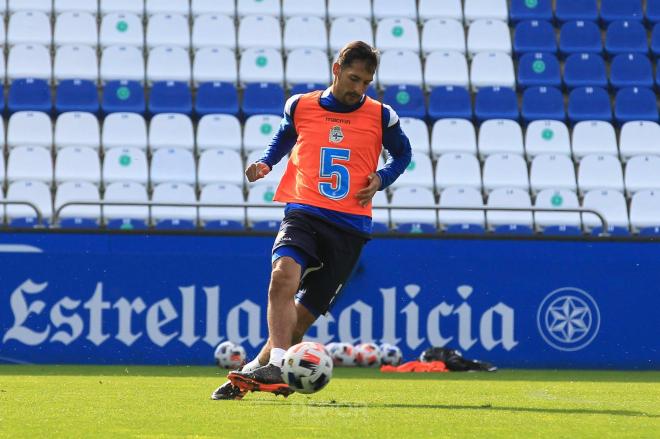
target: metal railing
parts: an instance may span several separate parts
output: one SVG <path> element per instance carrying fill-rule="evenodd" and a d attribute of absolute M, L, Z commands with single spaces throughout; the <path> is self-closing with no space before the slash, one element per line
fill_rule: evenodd
<path fill-rule="evenodd" d="M 5 206 L 18 205 L 27 206 L 35 212 L 37 220 L 37 225 L 42 227 L 43 223 L 43 215 L 41 211 L 38 206 L 31 202 L 25 201 L 1 200 L 0 201 L 0 206 Z M 4 218 L 5 223 L 7 218 Z"/>

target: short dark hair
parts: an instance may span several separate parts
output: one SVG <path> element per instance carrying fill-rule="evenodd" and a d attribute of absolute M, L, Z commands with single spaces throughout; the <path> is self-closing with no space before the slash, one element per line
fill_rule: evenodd
<path fill-rule="evenodd" d="M 379 50 L 362 41 L 354 41 L 345 45 L 340 51 L 336 62 L 342 67 L 345 66 L 349 66 L 355 61 L 364 61 L 367 69 L 372 72 L 375 72 L 378 66 L 379 60 Z"/>

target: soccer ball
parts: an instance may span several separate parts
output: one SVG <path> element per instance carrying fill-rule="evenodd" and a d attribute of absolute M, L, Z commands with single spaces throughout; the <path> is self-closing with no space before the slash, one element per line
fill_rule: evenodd
<path fill-rule="evenodd" d="M 303 342 L 289 348 L 285 354 L 283 359 L 282 372 L 282 377 L 289 387 L 297 392 L 305 394 L 315 393 L 325 387 L 328 383 L 332 375 L 333 363 L 332 359 L 322 344 L 311 342 Z"/>
<path fill-rule="evenodd" d="M 387 365 L 397 366 L 401 363 L 402 359 L 402 352 L 397 346 L 386 343 L 380 346 L 381 358 L 381 363 Z"/>
<path fill-rule="evenodd" d="M 373 343 L 363 343 L 355 346 L 355 361 L 359 366 L 368 367 L 377 367 L 380 365 L 381 355 L 379 347 Z"/>
<path fill-rule="evenodd" d="M 351 344 L 347 343 L 331 343 L 325 346 L 333 360 L 334 366 L 355 366 L 355 350 Z"/>
<path fill-rule="evenodd" d="M 226 341 L 219 344 L 216 348 L 214 354 L 215 362 L 219 367 L 227 369 L 236 369 L 240 367 L 245 363 L 246 357 L 246 350 L 240 345 L 230 341 Z"/>

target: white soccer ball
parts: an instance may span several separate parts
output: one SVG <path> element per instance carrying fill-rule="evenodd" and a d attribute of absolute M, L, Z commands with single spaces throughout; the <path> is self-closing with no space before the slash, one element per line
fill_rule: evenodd
<path fill-rule="evenodd" d="M 381 363 L 387 365 L 397 366 L 401 363 L 402 359 L 402 354 L 401 350 L 397 346 L 385 343 L 380 346 L 381 358 Z"/>
<path fill-rule="evenodd" d="M 227 369 L 237 369 L 245 363 L 246 357 L 246 350 L 240 345 L 230 341 L 226 341 L 219 344 L 216 348 L 214 354 L 215 362 L 219 367 Z"/>
<path fill-rule="evenodd" d="M 359 366 L 366 367 L 377 367 L 380 365 L 381 355 L 379 347 L 373 343 L 363 343 L 355 346 L 355 361 Z"/>
<path fill-rule="evenodd" d="M 282 372 L 282 377 L 289 387 L 297 392 L 305 394 L 315 393 L 325 387 L 332 377 L 333 363 L 332 359 L 322 344 L 313 342 L 303 342 L 289 348 L 285 354 L 283 359 Z"/>
<path fill-rule="evenodd" d="M 347 343 L 343 343 L 331 343 L 325 346 L 333 360 L 334 366 L 342 366 L 346 367 L 355 365 L 355 349 L 351 344 Z"/>

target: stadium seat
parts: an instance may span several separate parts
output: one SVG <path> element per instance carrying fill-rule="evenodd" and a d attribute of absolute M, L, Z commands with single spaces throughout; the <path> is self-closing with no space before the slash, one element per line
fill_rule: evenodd
<path fill-rule="evenodd" d="M 96 10 L 92 13 L 77 10 L 64 12 L 57 15 L 54 29 L 53 42 L 55 46 L 66 45 L 84 45 L 96 48 L 99 41 L 96 18 Z"/>
<path fill-rule="evenodd" d="M 423 119 L 406 117 L 400 117 L 399 120 L 401 128 L 408 138 L 409 138 L 411 146 L 413 152 L 420 152 L 428 155 L 430 151 L 429 131 L 425 121 Z"/>
<path fill-rule="evenodd" d="M 556 0 L 555 5 L 555 15 L 558 21 L 562 22 L 575 21 L 590 21 L 594 22 L 598 20 L 599 14 L 599 9 L 598 0 Z"/>
<path fill-rule="evenodd" d="M 456 51 L 437 51 L 429 54 L 426 58 L 424 68 L 424 82 L 428 90 L 438 86 L 454 86 L 469 87 L 469 77 L 468 64 L 464 54 Z"/>
<path fill-rule="evenodd" d="M 635 155 L 645 155 L 660 154 L 660 126 L 657 122 L 641 121 L 632 121 L 624 124 L 620 131 L 620 142 L 619 149 L 622 159 L 626 160 Z"/>
<path fill-rule="evenodd" d="M 146 102 L 144 88 L 138 81 L 115 81 L 107 81 L 103 88 L 101 107 L 104 114 L 120 112 L 124 112 L 144 114 L 146 110 Z"/>
<path fill-rule="evenodd" d="M 207 13 L 197 16 L 194 20 L 191 43 L 194 49 L 198 49 L 210 47 L 222 47 L 234 50 L 236 49 L 236 31 L 233 18 L 220 14 Z"/>
<path fill-rule="evenodd" d="M 408 19 L 417 20 L 417 4 L 416 0 L 400 0 L 396 2 L 392 2 L 389 0 L 373 0 L 373 17 L 375 21 L 381 20 L 382 19 L 403 17 Z"/>
<path fill-rule="evenodd" d="M 561 68 L 558 60 L 555 55 L 546 53 L 526 53 L 521 56 L 518 63 L 518 70 L 517 75 L 518 85 L 522 88 L 542 86 L 549 87 L 561 87 L 562 82 L 561 73 Z"/>
<path fill-rule="evenodd" d="M 198 150 L 202 152 L 208 149 L 213 149 L 220 148 L 238 151 L 242 151 L 242 142 L 241 125 L 237 117 L 227 114 L 211 114 L 201 117 L 197 125 L 196 143 Z"/>
<path fill-rule="evenodd" d="M 645 13 L 647 21 L 652 24 L 656 24 L 660 22 L 660 1 L 656 0 L 646 0 L 646 9 Z"/>
<path fill-rule="evenodd" d="M 243 129 L 243 147 L 245 152 L 249 153 L 253 151 L 257 151 L 262 152 L 268 145 L 279 126 L 281 120 L 281 116 L 269 115 L 256 115 L 246 119 Z"/>
<path fill-rule="evenodd" d="M 344 16 L 333 20 L 330 22 L 329 41 L 330 49 L 331 53 L 335 53 L 341 49 L 345 44 L 356 40 L 363 41 L 371 45 L 374 45 L 374 37 L 372 27 L 367 17 Z"/>
<path fill-rule="evenodd" d="M 340 17 L 350 17 L 363 18 L 369 20 L 372 18 L 372 6 L 370 0 L 328 0 L 327 9 L 328 19 L 333 20 Z"/>
<path fill-rule="evenodd" d="M 660 56 L 660 23 L 656 23 L 656 24 L 653 28 L 649 42 L 650 49 L 653 57 L 657 60 Z"/>
<path fill-rule="evenodd" d="M 564 65 L 564 82 L 569 89 L 580 87 L 601 87 L 606 88 L 608 85 L 608 80 L 606 66 L 604 60 L 600 55 L 591 53 L 576 53 L 568 56 Z"/>
<path fill-rule="evenodd" d="M 524 91 L 522 99 L 522 106 L 521 110 L 522 118 L 527 123 L 537 120 L 554 120 L 563 121 L 565 118 L 564 97 L 560 90 L 554 87 L 531 87 Z"/>
<path fill-rule="evenodd" d="M 240 21 L 238 28 L 238 50 L 253 49 L 257 48 L 262 49 L 269 49 L 282 50 L 282 35 L 279 20 L 273 16 L 257 15 L 244 16 Z"/>
<path fill-rule="evenodd" d="M 273 201 L 276 188 L 276 184 L 268 183 L 261 183 L 252 186 L 249 191 L 247 201 L 248 204 L 269 204 L 275 207 L 251 207 L 247 208 L 247 220 L 248 226 L 254 230 L 269 231 L 277 231 L 284 214 L 284 204 Z M 279 208 L 274 206 L 281 206 Z"/>
<path fill-rule="evenodd" d="M 602 43 L 600 29 L 596 24 L 590 21 L 570 21 L 562 25 L 560 29 L 559 50 L 565 55 L 576 53 L 602 53 Z"/>
<path fill-rule="evenodd" d="M 322 19 L 326 18 L 326 0 L 283 0 L 282 5 L 282 13 L 285 18 L 298 17 L 317 17 Z"/>
<path fill-rule="evenodd" d="M 483 87 L 477 92 L 475 100 L 474 109 L 475 116 L 478 121 L 482 122 L 489 119 L 509 119 L 518 120 L 519 116 L 518 99 L 514 90 L 506 87 Z"/>
<path fill-rule="evenodd" d="M 95 82 L 87 80 L 76 80 L 64 80 L 59 83 L 57 87 L 55 102 L 55 109 L 58 114 L 72 111 L 87 112 L 96 114 L 99 112 L 100 106 L 98 95 L 98 90 Z"/>
<path fill-rule="evenodd" d="M 544 234 L 561 235 L 580 235 L 582 225 L 579 213 L 565 212 L 534 212 L 534 219 L 536 226 L 542 230 Z M 562 208 L 580 208 L 579 202 L 575 192 L 567 189 L 559 189 L 552 188 L 545 189 L 537 193 L 535 198 L 534 207 L 551 209 Z"/>
<path fill-rule="evenodd" d="M 397 113 L 401 117 L 410 117 L 420 119 L 425 119 L 427 115 L 424 94 L 421 88 L 416 86 L 399 85 L 397 86 L 390 86 L 386 87 L 383 96 L 383 102 L 391 106 Z"/>
<path fill-rule="evenodd" d="M 526 162 L 522 155 L 514 154 L 492 154 L 486 158 L 483 166 L 482 175 L 483 186 L 485 191 L 490 191 L 499 188 L 519 188 L 527 191 L 529 188 L 529 180 Z"/>
<path fill-rule="evenodd" d="M 373 208 L 372 213 L 372 233 L 386 233 L 390 231 L 390 216 L 387 207 L 389 207 L 389 201 L 386 194 L 386 191 L 377 191 L 372 200 L 372 204 Z"/>
<path fill-rule="evenodd" d="M 627 235 L 629 226 L 628 213 L 625 198 L 621 192 L 614 190 L 594 190 L 586 193 L 582 203 L 582 207 L 595 209 L 602 212 L 609 225 L 609 233 L 616 236 Z M 585 213 L 582 220 L 585 227 L 594 234 L 599 234 L 601 231 L 601 221 L 593 214 Z"/>
<path fill-rule="evenodd" d="M 59 225 L 63 228 L 93 228 L 98 227 L 100 220 L 100 207 L 97 205 L 72 205 L 63 207 L 66 203 L 73 202 L 96 202 L 100 201 L 99 191 L 98 187 L 91 183 L 87 182 L 64 182 L 57 186 L 54 204 L 56 211 L 61 208 L 59 212 Z"/>
<path fill-rule="evenodd" d="M 11 149 L 18 146 L 40 146 L 50 150 L 53 145 L 53 128 L 51 119 L 48 113 L 32 111 L 22 111 L 14 113 L 10 116 L 7 127 L 7 147 Z"/>
<path fill-rule="evenodd" d="M 61 149 L 57 152 L 55 163 L 54 179 L 56 184 L 69 181 L 83 181 L 92 183 L 98 186 L 101 182 L 101 167 L 98 152 L 92 148 L 86 147 L 81 147 L 69 146 Z"/>
<path fill-rule="evenodd" d="M 554 120 L 537 120 L 528 124 L 525 134 L 525 148 L 527 156 L 532 158 L 540 154 L 558 154 L 571 155 L 571 146 L 569 132 L 567 127 L 563 122 Z"/>
<path fill-rule="evenodd" d="M 111 46 L 103 49 L 102 53 L 100 67 L 100 77 L 103 82 L 116 80 L 137 81 L 141 83 L 145 82 L 145 64 L 142 52 L 139 48 L 131 46 Z"/>
<path fill-rule="evenodd" d="M 29 44 L 49 46 L 52 44 L 52 33 L 50 16 L 43 12 L 32 10 L 24 10 L 12 13 L 9 18 L 7 28 L 7 46 L 13 46 L 19 44 Z"/>
<path fill-rule="evenodd" d="M 8 157 L 7 164 L 6 178 L 8 183 L 21 180 L 39 181 L 50 185 L 53 179 L 53 163 L 50 149 L 40 146 L 18 146 L 10 150 Z"/>
<path fill-rule="evenodd" d="M 328 48 L 328 37 L 324 19 L 319 17 L 307 16 L 295 16 L 287 19 L 285 23 L 283 40 L 284 50 L 288 51 L 296 49 L 317 49 L 326 52 Z"/>
<path fill-rule="evenodd" d="M 472 102 L 470 94 L 466 88 L 460 87 L 446 86 L 448 87 L 437 87 L 432 90 L 429 97 L 428 115 L 433 122 L 439 119 L 451 118 L 466 119 L 472 119 L 473 114 L 472 107 Z"/>
<path fill-rule="evenodd" d="M 475 21 L 469 26 L 467 34 L 467 51 L 472 56 L 481 52 L 500 52 L 511 53 L 511 38 L 508 26 L 504 21 L 488 19 L 481 19 Z"/>
<path fill-rule="evenodd" d="M 392 50 L 409 50 L 415 52 L 419 52 L 420 48 L 420 37 L 416 21 L 409 18 L 383 18 L 378 21 L 376 31 L 376 39 L 375 43 L 378 48 L 383 51 Z"/>
<path fill-rule="evenodd" d="M 510 153 L 523 155 L 524 151 L 522 130 L 520 126 L 516 121 L 505 119 L 498 119 L 494 118 L 489 120 L 484 121 L 479 129 L 478 142 L 478 149 L 480 157 L 484 158 L 491 154 L 500 153 Z"/>
<path fill-rule="evenodd" d="M 138 229 L 145 229 L 149 221 L 149 212 L 147 206 L 105 206 L 103 210 L 104 221 L 106 226 L 110 229 L 131 230 Z M 146 189 L 143 184 L 132 182 L 116 182 L 106 186 L 104 193 L 104 202 L 129 202 L 144 203 L 148 202 L 148 197 Z"/>
<path fill-rule="evenodd" d="M 631 53 L 646 53 L 649 51 L 646 31 L 644 27 L 640 22 L 634 21 L 615 21 L 608 26 L 605 41 L 605 50 L 611 55 Z"/>
<path fill-rule="evenodd" d="M 17 79 L 13 81 L 9 87 L 7 102 L 7 107 L 10 114 L 21 111 L 36 111 L 48 113 L 52 110 L 53 102 L 52 104 L 51 90 L 46 80 L 40 79 L 26 78 L 28 79 Z"/>
<path fill-rule="evenodd" d="M 191 12 L 194 17 L 204 14 L 222 14 L 233 18 L 236 14 L 236 5 L 234 0 L 191 0 Z"/>
<path fill-rule="evenodd" d="M 462 53 L 466 53 L 466 40 L 464 27 L 460 21 L 452 19 L 435 18 L 429 20 L 424 23 L 421 37 L 421 48 L 423 53 L 426 54 L 437 51 L 454 51 Z"/>
<path fill-rule="evenodd" d="M 655 234 L 651 229 L 657 229 L 660 225 L 660 193 L 656 190 L 643 190 L 635 193 L 632 197 L 630 203 L 630 225 L 634 232 L 639 232 L 640 235 Z"/>
<path fill-rule="evenodd" d="M 284 69 L 282 56 L 278 50 L 272 49 L 249 49 L 242 52 L 239 67 L 239 78 L 242 83 L 259 82 L 283 83 L 284 77 Z"/>
<path fill-rule="evenodd" d="M 432 207 L 436 204 L 432 191 L 428 189 L 419 187 L 403 187 L 394 191 L 392 195 L 391 206 L 391 219 L 393 227 L 399 232 L 406 233 L 432 233 L 436 231 L 437 219 L 436 213 L 433 209 L 423 210 L 416 210 L 412 209 L 406 210 L 395 208 L 399 206 L 415 206 L 422 205 Z"/>
<path fill-rule="evenodd" d="M 238 92 L 233 83 L 223 82 L 206 82 L 198 85 L 195 103 L 195 112 L 197 116 L 203 116 L 211 114 L 227 114 L 235 116 L 239 116 L 239 111 Z"/>
<path fill-rule="evenodd" d="M 287 58 L 285 72 L 286 83 L 290 86 L 301 83 L 329 83 L 331 80 L 330 68 L 326 50 L 314 49 L 295 49 L 290 52 Z"/>
<path fill-rule="evenodd" d="M 205 82 L 228 82 L 237 85 L 238 81 L 238 64 L 234 52 L 228 48 L 220 47 L 208 47 L 197 50 L 194 57 L 192 74 L 195 86 Z"/>
<path fill-rule="evenodd" d="M 157 13 L 149 17 L 145 37 L 146 45 L 149 50 L 158 46 L 168 46 L 181 47 L 185 49 L 189 48 L 191 43 L 190 34 L 190 30 L 187 16 L 174 13 Z"/>
<path fill-rule="evenodd" d="M 46 81 L 50 82 L 52 77 L 52 65 L 50 53 L 46 46 L 41 45 L 23 44 L 19 44 L 10 48 L 7 60 L 7 71 L 6 71 L 8 82 L 15 79 L 28 78 L 42 79 Z"/>
<path fill-rule="evenodd" d="M 148 166 L 147 157 L 145 151 L 134 147 L 116 147 L 107 149 L 106 148 L 103 165 L 103 180 L 105 185 L 119 182 L 123 183 L 128 182 L 138 183 L 146 186 L 148 183 Z"/>
<path fill-rule="evenodd" d="M 56 150 L 67 146 L 92 148 L 97 152 L 100 148 L 101 143 L 100 136 L 100 128 L 98 119 L 93 114 L 84 112 L 68 112 L 57 117 L 54 130 L 54 145 Z"/>
<path fill-rule="evenodd" d="M 528 234 L 532 233 L 533 219 L 532 211 L 488 211 L 486 214 L 487 227 L 498 233 L 524 234 Z M 526 190 L 518 188 L 499 188 L 494 190 L 488 195 L 487 202 L 487 207 L 505 207 L 528 208 L 532 206 L 530 197 Z"/>
<path fill-rule="evenodd" d="M 149 127 L 149 145 L 151 152 L 161 148 L 178 148 L 193 151 L 195 146 L 193 125 L 191 120 L 188 116 L 181 114 L 160 114 L 156 115 L 151 119 Z"/>
<path fill-rule="evenodd" d="M 78 12 L 88 13 L 96 16 L 98 12 L 98 0 L 54 0 L 53 11 L 56 15 L 57 14 L 80 11 Z"/>
<path fill-rule="evenodd" d="M 423 83 L 422 67 L 419 55 L 413 51 L 397 50 L 391 50 L 382 53 L 377 74 L 378 84 L 382 88 L 392 85 L 413 85 L 421 87 Z"/>
<path fill-rule="evenodd" d="M 475 128 L 473 124 L 469 120 L 448 118 L 438 120 L 433 124 L 432 131 L 431 151 L 434 157 L 438 157 L 443 154 L 448 153 L 465 153 L 477 155 L 477 144 Z"/>
<path fill-rule="evenodd" d="M 612 111 L 609 94 L 603 89 L 598 87 L 579 87 L 570 92 L 568 106 L 568 117 L 570 121 L 574 123 L 589 120 L 597 120 L 610 121 L 612 118 Z"/>
<path fill-rule="evenodd" d="M 242 186 L 244 178 L 242 158 L 239 151 L 234 150 L 215 148 L 217 149 L 209 149 L 200 154 L 197 171 L 197 182 L 200 187 L 210 184 L 214 184 L 221 183 Z"/>
<path fill-rule="evenodd" d="M 145 13 L 149 16 L 157 14 L 180 14 L 187 17 L 190 13 L 190 0 L 145 0 Z"/>
<path fill-rule="evenodd" d="M 436 165 L 435 176 L 435 188 L 438 193 L 448 188 L 455 187 L 470 188 L 481 191 L 481 171 L 479 161 L 475 155 L 467 153 L 445 153 L 438 157 Z"/>
<path fill-rule="evenodd" d="M 285 95 L 284 90 L 279 84 L 265 83 L 253 83 L 245 85 L 243 96 L 242 113 L 247 117 L 259 114 L 281 114 L 283 110 L 285 101 Z"/>
<path fill-rule="evenodd" d="M 196 207 L 168 206 L 152 207 L 152 218 L 155 228 L 163 230 L 186 230 L 193 229 L 197 223 L 198 213 Z M 197 200 L 193 186 L 187 184 L 173 183 L 169 182 L 160 184 L 154 187 L 152 198 L 152 202 L 157 203 L 189 204 L 196 203 Z"/>
<path fill-rule="evenodd" d="M 482 52 L 475 55 L 472 61 L 470 75 L 470 81 L 473 88 L 477 89 L 481 87 L 504 87 L 515 88 L 515 75 L 513 62 L 511 58 L 508 54 L 500 52 Z"/>
<path fill-rule="evenodd" d="M 162 148 L 155 150 L 152 156 L 150 170 L 150 180 L 152 187 L 162 183 L 179 183 L 191 185 L 196 185 L 196 173 L 195 160 L 192 151 L 181 148 Z"/>
<path fill-rule="evenodd" d="M 532 161 L 530 169 L 530 187 L 533 192 L 538 192 L 547 189 L 567 189 L 573 191 L 577 189 L 576 175 L 572 160 L 569 156 L 560 154 L 556 155 L 552 154 L 542 154 L 536 156 Z"/>
<path fill-rule="evenodd" d="M 557 50 L 557 46 L 554 29 L 550 22 L 533 20 L 531 21 L 523 21 L 516 25 L 513 49 L 516 54 L 520 54 L 532 52 L 542 52 L 555 53 Z"/>
<path fill-rule="evenodd" d="M 508 21 L 508 8 L 506 0 L 465 0 L 464 5 L 464 11 L 465 21 L 469 23 L 479 19 L 491 19 L 504 21 Z"/>
<path fill-rule="evenodd" d="M 166 113 L 179 113 L 191 116 L 193 108 L 191 90 L 187 83 L 175 81 L 158 81 L 154 82 L 150 90 L 148 108 L 151 115 Z"/>
<path fill-rule="evenodd" d="M 600 17 L 606 24 L 617 20 L 643 20 L 644 16 L 642 8 L 642 0 L 601 0 L 600 5 Z"/>
<path fill-rule="evenodd" d="M 146 72 L 147 81 L 151 83 L 159 81 L 175 81 L 191 83 L 191 65 L 190 56 L 187 50 L 180 47 L 170 46 L 159 46 L 149 51 Z"/>
<path fill-rule="evenodd" d="M 616 95 L 614 107 L 614 113 L 616 121 L 621 124 L 626 122 L 639 120 L 658 121 L 658 111 L 657 98 L 655 94 L 651 89 L 645 88 L 631 87 L 633 88 L 624 88 L 618 91 Z"/>
<path fill-rule="evenodd" d="M 553 9 L 552 0 L 538 0 L 534 1 L 524 0 L 512 0 L 510 4 L 509 17 L 510 21 L 514 23 L 526 20 L 540 20 L 553 21 Z"/>
<path fill-rule="evenodd" d="M 323 91 L 328 87 L 328 83 L 302 83 L 293 85 L 290 90 L 290 96 L 297 94 L 303 94 L 315 91 Z M 372 97 L 377 96 L 374 91 L 372 95 L 369 90 L 373 91 L 373 86 L 370 86 L 368 91 L 367 91 L 366 95 Z"/>
<path fill-rule="evenodd" d="M 144 44 L 144 30 L 140 14 L 124 12 L 107 13 L 102 16 L 99 32 L 99 45 L 103 48 L 116 45 L 123 46 L 133 46 L 138 48 L 142 48 Z"/>
<path fill-rule="evenodd" d="M 447 232 L 456 232 L 463 233 L 478 232 L 483 232 L 485 227 L 485 215 L 483 211 L 475 210 L 450 210 L 440 209 L 438 212 L 438 218 L 440 226 L 445 228 Z M 440 194 L 438 205 L 440 207 L 480 207 L 484 205 L 480 190 L 477 188 L 455 186 L 444 189 Z"/>
<path fill-rule="evenodd" d="M 433 190 L 434 186 L 433 175 L 433 168 L 431 160 L 428 154 L 417 152 L 412 158 L 408 166 L 402 175 L 393 182 L 391 186 L 393 190 L 403 187 L 422 187 Z"/>
<path fill-rule="evenodd" d="M 604 155 L 591 154 L 583 157 L 579 163 L 577 177 L 578 188 L 582 194 L 592 190 L 605 189 L 610 189 L 619 191 L 623 191 L 624 185 L 623 174 L 621 164 L 616 156 Z"/>
<path fill-rule="evenodd" d="M 105 150 L 115 147 L 134 147 L 146 151 L 148 143 L 147 126 L 143 115 L 127 112 L 119 112 L 107 115 L 103 121 L 102 134 L 102 145 Z"/>
<path fill-rule="evenodd" d="M 141 17 L 144 13 L 144 1 L 126 0 L 99 0 L 99 9 L 100 15 L 104 15 L 117 12 L 128 12 L 137 15 Z"/>
<path fill-rule="evenodd" d="M 91 81 L 97 83 L 99 78 L 98 61 L 95 49 L 89 46 L 65 45 L 57 49 L 54 61 L 53 75 L 55 82 L 68 79 L 78 79 Z"/>
<path fill-rule="evenodd" d="M 646 55 L 632 53 L 616 55 L 611 63 L 610 80 L 614 88 L 633 87 L 653 87 L 654 82 L 653 75 L 653 69 L 651 63 Z"/>
<path fill-rule="evenodd" d="M 209 207 L 199 209 L 200 220 L 206 229 L 219 230 L 243 230 L 245 222 L 245 209 L 238 207 Z M 228 184 L 210 184 L 203 187 L 200 194 L 200 203 L 207 204 L 239 204 L 244 203 L 243 192 L 239 186 Z"/>
<path fill-rule="evenodd" d="M 630 195 L 643 190 L 656 190 L 660 189 L 660 156 L 654 155 L 638 155 L 629 159 L 625 165 L 624 182 L 626 193 Z"/>
<path fill-rule="evenodd" d="M 53 212 L 50 185 L 39 181 L 20 180 L 9 184 L 7 194 L 6 200 L 13 201 L 28 201 L 35 205 L 41 213 L 46 223 L 48 223 L 52 217 Z M 36 215 L 33 209 L 25 205 L 8 205 L 6 208 L 7 222 L 13 227 L 33 227 L 36 223 Z"/>
<path fill-rule="evenodd" d="M 444 18 L 457 20 L 463 22 L 463 12 L 461 0 L 446 0 L 442 2 L 437 2 L 437 0 L 418 0 L 418 14 L 420 22 L 425 22 L 428 20 L 438 18 Z"/>
<path fill-rule="evenodd" d="M 281 15 L 281 6 L 279 0 L 261 0 L 257 1 L 251 0 L 237 0 L 237 5 L 236 10 L 239 17 L 240 18 L 250 15 L 265 15 L 272 16 L 279 19 Z"/>
<path fill-rule="evenodd" d="M 584 121 L 576 124 L 573 129 L 572 136 L 572 142 L 573 154 L 577 160 L 589 154 L 607 154 L 616 156 L 618 153 L 618 147 L 614 128 L 609 122 L 599 121 Z"/>

